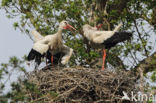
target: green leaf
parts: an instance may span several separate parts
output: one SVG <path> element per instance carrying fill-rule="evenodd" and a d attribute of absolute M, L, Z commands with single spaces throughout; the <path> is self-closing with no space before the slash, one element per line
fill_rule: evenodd
<path fill-rule="evenodd" d="M 16 21 L 13 25 L 15 29 L 18 27 L 19 27 L 19 25 Z"/>

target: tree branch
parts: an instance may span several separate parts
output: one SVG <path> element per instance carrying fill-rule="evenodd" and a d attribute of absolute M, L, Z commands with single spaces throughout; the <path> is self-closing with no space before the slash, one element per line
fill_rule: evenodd
<path fill-rule="evenodd" d="M 144 49 L 146 57 L 148 57 L 148 50 L 147 50 L 145 45 L 144 44 L 142 36 L 141 38 L 141 33 L 140 33 L 135 20 L 134 19 L 134 24 L 137 32 L 140 40 L 141 40 L 141 43 Z"/>

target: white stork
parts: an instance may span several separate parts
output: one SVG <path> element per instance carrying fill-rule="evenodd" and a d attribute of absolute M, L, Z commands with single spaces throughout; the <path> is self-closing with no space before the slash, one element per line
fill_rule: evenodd
<path fill-rule="evenodd" d="M 35 59 L 36 64 L 35 69 L 41 62 L 41 58 L 42 58 L 48 54 L 48 56 L 51 56 L 51 61 L 53 64 L 53 54 L 54 56 L 57 55 L 58 57 L 58 53 L 63 53 L 64 55 L 61 60 L 61 62 L 63 65 L 67 64 L 73 52 L 73 49 L 68 47 L 69 46 L 64 45 L 62 39 L 62 33 L 63 29 L 70 29 L 71 31 L 71 28 L 75 30 L 76 30 L 76 29 L 72 27 L 72 26 L 67 23 L 67 21 L 62 21 L 59 25 L 58 32 L 52 35 L 48 35 L 44 37 L 40 35 L 36 30 L 32 31 L 32 33 L 34 37 L 34 44 L 32 49 L 28 55 L 27 60 L 30 61 Z"/>
<path fill-rule="evenodd" d="M 60 52 L 59 52 L 55 54 L 52 55 L 49 49 L 46 54 L 42 55 L 42 57 L 46 57 L 46 64 L 49 63 L 51 63 L 53 65 L 58 65 L 61 59 L 65 54 L 66 53 Z M 32 34 L 34 38 L 34 43 L 35 43 L 40 40 L 44 39 L 44 38 L 40 33 L 35 30 L 34 31 L 33 29 Z M 29 61 L 34 59 L 37 58 L 39 59 L 35 60 L 36 62 L 37 64 L 38 62 L 38 66 L 39 65 L 41 61 L 40 62 L 40 57 L 35 57 L 35 55 L 33 54 L 36 54 L 41 55 L 37 53 L 36 53 L 37 52 L 33 50 L 30 52 L 34 52 L 34 53 L 29 53 L 28 59 Z"/>
<path fill-rule="evenodd" d="M 105 59 L 106 57 L 106 53 L 105 49 L 108 49 L 116 45 L 117 43 L 122 42 L 129 39 L 132 35 L 131 33 L 125 32 L 117 32 L 120 28 L 122 25 L 123 24 L 119 24 L 113 31 L 101 31 L 96 29 L 100 29 L 99 28 L 93 27 L 87 24 L 86 24 L 84 25 L 83 26 L 83 33 L 84 31 L 83 35 L 90 41 L 90 45 L 94 48 L 102 48 L 104 53 L 103 55 L 103 59 L 102 70 L 104 70 Z"/>

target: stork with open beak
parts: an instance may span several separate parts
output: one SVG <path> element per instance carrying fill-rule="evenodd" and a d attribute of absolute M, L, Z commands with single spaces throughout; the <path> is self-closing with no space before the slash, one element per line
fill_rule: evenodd
<path fill-rule="evenodd" d="M 84 25 L 83 26 L 83 32 L 84 32 L 83 34 L 85 37 L 86 38 L 90 41 L 90 45 L 94 48 L 99 48 L 97 49 L 102 48 L 103 50 L 103 59 L 102 70 L 104 70 L 104 67 L 106 55 L 106 50 L 104 49 L 110 49 L 110 48 L 115 46 L 117 43 L 122 42 L 129 39 L 132 35 L 132 33 L 126 32 L 118 32 L 118 31 L 122 25 L 123 24 L 119 24 L 113 31 L 103 31 L 97 30 L 100 28 L 93 27 L 87 24 L 86 24 Z"/>
<path fill-rule="evenodd" d="M 34 42 L 33 47 L 28 55 L 27 60 L 30 61 L 35 59 L 36 64 L 35 68 L 40 65 L 41 61 L 42 58 L 46 56 L 46 54 L 50 53 L 52 55 L 51 57 L 51 61 L 53 65 L 53 54 L 55 57 L 55 54 L 58 55 L 58 53 L 63 53 L 64 55 L 61 60 L 61 62 L 63 65 L 67 64 L 69 60 L 72 55 L 73 51 L 73 49 L 63 44 L 62 35 L 62 31 L 65 29 L 69 29 L 69 30 L 73 29 L 76 30 L 75 28 L 70 25 L 69 25 L 67 21 L 63 20 L 59 25 L 58 32 L 52 35 L 48 35 L 44 37 L 39 33 L 38 33 L 35 29 L 32 33 L 34 37 Z"/>

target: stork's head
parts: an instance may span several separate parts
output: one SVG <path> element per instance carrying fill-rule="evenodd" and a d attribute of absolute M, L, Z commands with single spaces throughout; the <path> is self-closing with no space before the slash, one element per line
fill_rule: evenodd
<path fill-rule="evenodd" d="M 73 30 L 71 29 L 76 30 L 75 28 L 70 25 L 69 25 L 67 21 L 63 20 L 64 21 L 60 22 L 59 28 L 62 29 L 68 29 L 72 31 Z"/>

